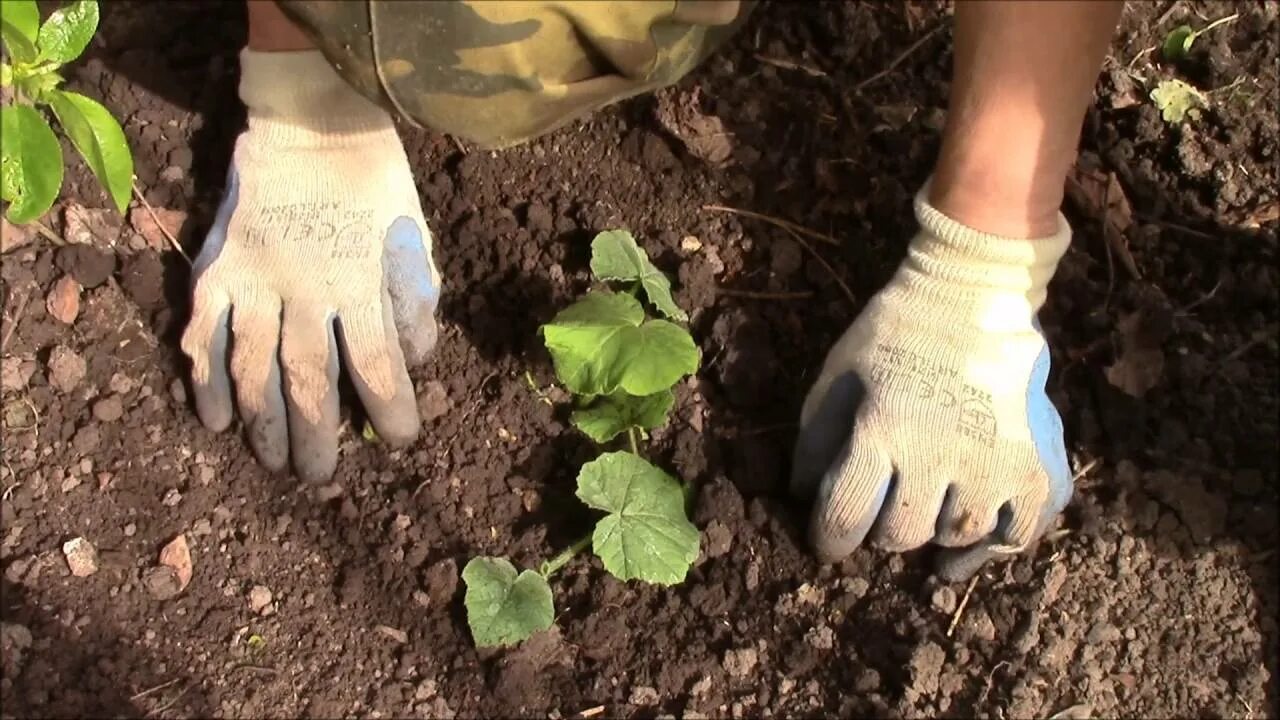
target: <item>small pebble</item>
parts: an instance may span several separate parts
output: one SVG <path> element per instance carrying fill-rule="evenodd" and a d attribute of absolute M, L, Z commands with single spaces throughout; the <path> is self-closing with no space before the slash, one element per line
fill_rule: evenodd
<path fill-rule="evenodd" d="M 63 544 L 62 549 L 71 573 L 77 577 L 86 577 L 98 572 L 98 558 L 96 548 L 83 537 L 77 537 Z"/>
<path fill-rule="evenodd" d="M 137 527 L 135 523 L 130 522 L 124 526 L 123 530 L 123 534 L 127 537 L 131 537 L 135 535 L 137 530 Z"/>
<path fill-rule="evenodd" d="M 96 419 L 102 422 L 113 422 L 119 419 L 123 413 L 123 404 L 119 395 L 114 394 L 96 402 L 93 406 L 93 413 Z"/>
<path fill-rule="evenodd" d="M 266 587 L 262 585 L 256 585 L 249 591 L 249 606 L 252 612 L 262 615 L 268 614 L 268 610 L 271 604 L 273 596 L 270 590 Z"/>
<path fill-rule="evenodd" d="M 176 489 L 171 488 L 167 491 L 162 500 L 162 504 L 168 507 L 173 507 L 180 503 L 183 495 Z"/>
<path fill-rule="evenodd" d="M 176 378 L 170 383 L 169 390 L 173 400 L 180 405 L 187 403 L 187 395 L 185 386 L 181 379 Z"/>
<path fill-rule="evenodd" d="M 943 614 L 951 614 L 955 612 L 957 605 L 957 597 L 955 591 L 949 586 L 944 585 L 936 589 L 932 594 L 931 600 L 933 607 Z"/>

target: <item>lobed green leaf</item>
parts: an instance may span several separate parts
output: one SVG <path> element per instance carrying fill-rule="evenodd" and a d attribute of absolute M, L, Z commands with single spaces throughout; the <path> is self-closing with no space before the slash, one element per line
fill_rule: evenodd
<path fill-rule="evenodd" d="M 37 37 L 38 56 L 41 61 L 49 61 L 61 64 L 69 62 L 80 56 L 92 38 L 99 21 L 99 10 L 96 0 L 79 0 L 53 12 L 40 28 Z"/>
<path fill-rule="evenodd" d="M 125 135 L 120 125 L 106 108 L 92 99 L 73 92 L 54 90 L 48 96 L 51 107 L 71 141 L 110 196 L 118 211 L 122 213 L 127 208 L 131 193 L 134 165 Z"/>
<path fill-rule="evenodd" d="M 549 628 L 555 619 L 550 587 L 543 576 L 530 570 L 519 571 L 504 557 L 477 557 L 470 560 L 461 573 L 466 586 L 464 602 L 473 639 L 478 647 L 499 647 L 517 644 L 539 631 Z"/>
<path fill-rule="evenodd" d="M 581 395 L 609 395 L 621 390 L 631 395 L 647 396 L 669 388 L 682 377 L 696 371 L 699 359 L 697 348 L 688 332 L 679 326 L 664 320 L 644 320 L 643 310 L 638 301 L 629 295 L 600 292 L 591 292 L 556 316 L 550 324 L 543 326 L 544 341 L 552 357 L 558 378 L 571 392 Z"/>
<path fill-rule="evenodd" d="M 598 522 L 593 534 L 593 550 L 610 573 L 622 580 L 638 579 L 657 584 L 669 585 L 682 582 L 699 551 L 699 533 L 686 516 L 684 491 L 676 479 L 634 454 L 626 452 L 606 453 L 583 467 L 579 473 L 577 495 L 584 503 L 609 514 Z"/>
<path fill-rule="evenodd" d="M 61 146 L 45 119 L 33 107 L 21 105 L 0 107 L 0 197 L 10 203 L 5 216 L 16 225 L 34 220 L 48 211 L 60 191 L 63 177 L 63 168 Z"/>
<path fill-rule="evenodd" d="M 1169 79 L 1163 81 L 1151 92 L 1150 96 L 1160 110 L 1164 120 L 1172 125 L 1182 123 L 1188 116 L 1196 118 L 1200 108 L 1207 107 L 1207 98 L 1198 89 L 1179 79 Z"/>
<path fill-rule="evenodd" d="M 670 281 L 662 272 L 655 267 L 627 230 L 612 230 L 599 233 L 592 241 L 592 256 L 590 267 L 596 278 L 602 280 L 638 281 L 652 304 L 665 316 L 674 320 L 687 321 L 688 315 L 677 306 L 672 297 Z"/>
<path fill-rule="evenodd" d="M 663 426 L 674 403 L 674 394 L 668 389 L 648 396 L 640 397 L 617 393 L 600 398 L 588 408 L 574 411 L 569 418 L 572 424 L 597 443 L 605 443 L 631 428 L 652 429 Z"/>

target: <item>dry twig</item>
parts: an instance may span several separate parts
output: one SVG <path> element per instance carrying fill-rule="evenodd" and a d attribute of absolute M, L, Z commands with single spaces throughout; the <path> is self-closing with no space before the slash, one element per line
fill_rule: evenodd
<path fill-rule="evenodd" d="M 968 586 L 953 616 L 946 633 L 947 637 L 952 636 L 962 614 L 966 608 L 980 575 L 975 573 Z"/>
<path fill-rule="evenodd" d="M 134 695 L 129 698 L 130 701 L 136 701 L 172 686 L 176 684 L 180 681 L 180 678 L 174 678 L 174 679 L 156 686 L 140 692 Z"/>
<path fill-rule="evenodd" d="M 943 25 L 939 24 L 907 48 L 883 69 L 855 85 L 852 90 L 852 94 L 858 94 L 867 86 L 883 78 L 889 74 L 942 29 Z"/>
<path fill-rule="evenodd" d="M 789 228 L 784 228 L 800 246 L 809 253 L 827 270 L 838 285 L 842 288 L 851 304 L 857 306 L 856 296 L 830 264 L 807 243 L 801 238 L 799 234 Z"/>
<path fill-rule="evenodd" d="M 135 182 L 132 187 L 134 196 L 139 200 L 157 226 L 176 252 L 190 265 L 193 263 L 172 233 L 168 230 L 160 220 L 153 208 L 144 196 Z"/>
<path fill-rule="evenodd" d="M 725 212 L 763 221 L 794 232 L 829 244 L 837 247 L 841 245 L 840 241 L 833 237 L 810 229 L 787 220 L 742 209 L 718 205 L 704 205 L 700 208 L 705 211 Z"/>
<path fill-rule="evenodd" d="M 815 294 L 810 291 L 782 292 L 772 292 L 732 289 L 721 287 L 716 288 L 718 294 L 730 297 L 739 297 L 748 299 L 771 300 L 798 300 L 810 298 Z"/>
<path fill-rule="evenodd" d="M 817 68 L 787 60 L 769 57 L 758 53 L 753 55 L 756 60 L 763 63 L 784 69 L 801 71 L 813 77 L 826 77 L 827 73 Z"/>
<path fill-rule="evenodd" d="M 31 298 L 31 291 L 29 287 L 27 292 L 23 294 L 22 299 L 13 316 L 9 321 L 9 326 L 0 342 L 0 355 L 7 348 L 13 334 Z"/>

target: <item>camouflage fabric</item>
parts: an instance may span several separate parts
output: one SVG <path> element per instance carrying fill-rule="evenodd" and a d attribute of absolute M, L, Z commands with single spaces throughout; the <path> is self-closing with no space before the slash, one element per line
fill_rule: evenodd
<path fill-rule="evenodd" d="M 279 0 L 280 7 L 311 36 L 330 62 L 362 94 L 414 122 L 489 147 L 509 146 L 545 133 L 606 104 L 674 83 L 706 57 L 746 19 L 752 0 L 657 0 L 646 2 L 603 2 L 587 0 L 535 1 Z"/>

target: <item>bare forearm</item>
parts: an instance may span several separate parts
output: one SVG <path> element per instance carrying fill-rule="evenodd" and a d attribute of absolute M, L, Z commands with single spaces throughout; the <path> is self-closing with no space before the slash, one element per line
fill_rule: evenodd
<path fill-rule="evenodd" d="M 1081 2 L 1052 0 L 1048 2 L 958 2 L 955 10 L 955 67 L 947 125 L 930 193 L 933 205 L 952 218 L 977 229 L 1006 236 L 1039 237 L 1055 232 L 1065 177 L 1075 159 L 1080 129 L 1093 86 L 1123 4 L 1114 0 Z"/>
<path fill-rule="evenodd" d="M 284 14 L 273 0 L 247 0 L 248 18 L 248 48 L 255 51 L 297 51 L 314 49 L 314 45 L 306 35 Z"/>

